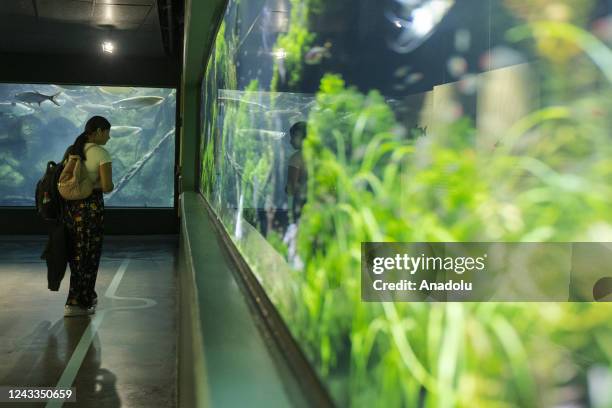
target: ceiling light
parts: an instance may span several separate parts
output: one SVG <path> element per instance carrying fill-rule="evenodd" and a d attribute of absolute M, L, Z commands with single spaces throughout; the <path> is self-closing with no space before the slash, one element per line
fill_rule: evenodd
<path fill-rule="evenodd" d="M 106 41 L 102 43 L 102 48 L 103 52 L 108 53 L 113 53 L 114 49 L 114 45 L 113 43 L 109 41 Z"/>

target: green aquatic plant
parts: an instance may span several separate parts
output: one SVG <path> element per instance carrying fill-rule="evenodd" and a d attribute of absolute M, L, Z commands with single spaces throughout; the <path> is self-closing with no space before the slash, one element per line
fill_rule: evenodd
<path fill-rule="evenodd" d="M 214 153 L 214 146 L 212 141 L 209 141 L 205 146 L 202 154 L 202 158 L 200 174 L 200 185 L 201 191 L 206 197 L 210 197 L 213 190 L 215 178 L 214 175 L 215 162 Z"/>
<path fill-rule="evenodd" d="M 214 65 L 215 67 L 213 72 L 216 77 L 222 76 L 225 89 L 237 89 L 237 78 L 236 67 L 233 60 L 234 51 L 237 41 L 235 34 L 231 31 L 227 31 L 225 21 L 223 21 L 220 26 L 215 42 L 214 51 Z"/>
<path fill-rule="evenodd" d="M 200 185 L 202 193 L 209 198 L 213 190 L 215 179 L 215 144 L 220 137 L 218 130 L 218 106 L 216 98 L 218 91 L 217 87 L 219 71 L 224 68 L 217 63 L 219 55 L 215 46 L 215 51 L 208 62 L 204 75 L 206 80 L 202 82 L 202 102 L 203 106 L 206 111 L 206 121 L 202 118 L 203 123 L 202 132 L 200 136 L 200 151 L 203 152 L 201 156 L 200 171 Z M 215 44 L 219 41 L 225 41 L 219 38 L 223 37 L 218 35 Z"/>
<path fill-rule="evenodd" d="M 272 230 L 267 233 L 266 238 L 269 244 L 273 247 L 275 251 L 279 254 L 286 260 L 288 256 L 288 250 L 287 246 L 283 241 L 281 236 L 276 231 Z M 255 260 L 251 260 L 252 263 L 256 262 Z"/>
<path fill-rule="evenodd" d="M 283 57 L 279 56 L 275 62 L 270 88 L 273 92 L 280 90 L 282 77 L 281 70 L 289 77 L 285 79 L 289 89 L 295 89 L 302 77 L 303 63 L 303 58 L 314 40 L 315 34 L 308 31 L 308 23 L 313 1 L 294 0 L 290 0 L 291 10 L 288 33 L 278 36 L 274 49 L 276 53 L 282 53 Z"/>
<path fill-rule="evenodd" d="M 255 120 L 247 102 L 257 103 L 259 84 L 258 80 L 252 80 L 245 89 L 242 98 L 243 103 L 239 103 L 236 115 L 230 118 L 228 123 L 231 127 L 230 132 L 233 138 L 231 151 L 227 151 L 231 158 L 230 162 L 240 165 L 240 191 L 239 196 L 243 197 L 244 207 L 257 208 L 263 206 L 263 200 L 269 187 L 266 182 L 272 169 L 271 165 L 273 152 L 271 140 L 261 136 L 256 136 L 239 130 L 249 128 Z"/>
<path fill-rule="evenodd" d="M 560 384 L 544 375 L 569 357 L 566 353 L 550 352 L 534 366 L 528 356 L 551 348 L 556 340 L 571 348 L 563 327 L 555 325 L 559 316 L 574 313 L 574 305 L 555 304 L 539 309 L 519 304 L 428 305 L 424 304 L 366 304 L 359 299 L 360 242 L 368 241 L 570 240 L 582 235 L 595 223 L 612 223 L 610 215 L 601 210 L 609 207 L 611 195 L 604 183 L 591 190 L 573 189 L 576 166 L 564 167 L 548 149 L 574 156 L 574 138 L 567 139 L 567 127 L 581 133 L 582 119 L 568 125 L 565 114 L 555 115 L 553 110 L 536 112 L 510 130 L 504 143 L 510 144 L 486 155 L 475 148 L 473 126 L 464 118 L 439 129 L 434 142 L 418 144 L 395 131 L 394 115 L 375 90 L 366 96 L 346 86 L 338 76 L 328 75 L 322 79 L 316 107 L 309 117 L 309 133 L 303 148 L 309 171 L 308 198 L 300 223 L 298 247 L 305 268 L 297 277 L 296 301 L 280 311 L 340 404 L 366 406 L 385 400 L 385 406 L 415 406 L 424 393 L 427 407 L 494 405 L 543 406 Z M 598 134 L 590 140 L 607 151 L 594 161 L 589 155 L 581 181 L 602 183 L 609 175 L 610 150 Z M 537 126 L 542 134 L 527 145 L 516 140 Z M 611 328 L 601 321 L 592 327 L 610 336 Z M 602 315 L 602 305 L 584 308 L 591 315 Z M 351 122 L 338 121 L 348 111 L 355 113 Z M 529 199 L 537 191 L 538 203 Z"/>
<path fill-rule="evenodd" d="M 584 51 L 586 55 L 590 58 L 606 77 L 608 81 L 612 82 L 612 51 L 602 42 L 592 34 L 577 26 L 567 23 L 551 21 L 538 21 L 512 28 L 507 34 L 507 38 L 512 41 L 517 42 L 532 37 L 539 39 L 554 38 L 577 46 Z"/>
<path fill-rule="evenodd" d="M 536 65 L 550 85 L 544 86 L 541 105 L 501 133 L 495 146 L 479 146 L 480 133 L 472 120 L 464 116 L 445 124 L 439 123 L 426 134 L 413 137 L 397 121 L 385 98 L 374 90 L 366 94 L 347 86 L 339 75 L 324 76 L 308 121 L 308 134 L 303 151 L 308 170 L 308 199 L 299 222 L 297 249 L 303 268 L 288 269 L 289 246 L 278 231 L 268 231 L 267 243 L 252 228 L 234 239 L 339 406 L 511 407 L 554 406 L 564 394 L 585 387 L 588 370 L 596 363 L 608 367 L 612 361 L 610 306 L 605 304 L 521 303 L 366 303 L 360 297 L 361 241 L 555 241 L 602 240 L 601 230 L 610 234 L 612 194 L 612 149 L 608 141 L 612 106 L 609 88 L 597 88 L 597 76 L 575 88 L 579 74 L 596 66 L 605 81 L 611 65 L 601 44 L 575 27 L 557 23 L 537 24 L 510 32 L 509 37 L 520 41 L 530 36 L 560 36 L 583 47 L 588 58 L 575 57 L 580 70 L 556 70 L 547 65 Z M 237 205 L 240 196 L 245 206 L 262 207 L 274 191 L 257 189 L 253 180 L 267 180 L 275 163 L 273 145 L 258 137 L 235 131 L 256 119 L 244 104 L 226 103 L 209 121 L 216 126 L 217 114 L 222 114 L 222 130 L 212 130 L 220 147 L 215 170 L 213 143 L 205 144 L 202 181 L 215 200 L 223 222 L 232 235 L 236 229 L 236 214 L 224 211 L 223 205 Z M 290 90 L 300 82 L 302 56 L 314 37 L 307 31 L 308 11 L 293 6 L 290 32 L 280 37 L 275 49 L 286 50 Z M 234 58 L 224 50 L 212 71 L 207 71 L 206 81 L 233 81 L 224 69 Z M 251 81 L 243 100 L 253 102 L 259 85 Z M 278 65 L 270 89 L 279 90 Z M 242 217 L 253 223 L 254 214 L 244 207 Z M 218 104 L 213 95 L 205 104 Z"/>

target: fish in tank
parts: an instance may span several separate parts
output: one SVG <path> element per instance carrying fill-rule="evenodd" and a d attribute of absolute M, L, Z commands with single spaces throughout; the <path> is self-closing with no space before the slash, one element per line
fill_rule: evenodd
<path fill-rule="evenodd" d="M 60 161 L 66 149 L 81 132 L 86 120 L 93 115 L 102 115 L 111 122 L 111 139 L 106 147 L 113 159 L 113 173 L 117 187 L 111 196 L 106 196 L 106 205 L 112 207 L 172 207 L 174 203 L 174 169 L 176 94 L 174 89 L 155 88 L 67 85 L 61 84 L 21 84 L 1 83 L 0 91 L 0 206 L 34 206 L 34 187 L 42 175 L 48 161 Z"/>

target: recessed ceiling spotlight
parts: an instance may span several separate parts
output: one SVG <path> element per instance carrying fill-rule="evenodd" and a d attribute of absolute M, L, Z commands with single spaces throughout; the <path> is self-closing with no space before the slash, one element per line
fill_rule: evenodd
<path fill-rule="evenodd" d="M 108 53 L 113 53 L 114 49 L 114 45 L 112 42 L 108 41 L 104 41 L 102 44 L 102 48 L 103 52 Z"/>

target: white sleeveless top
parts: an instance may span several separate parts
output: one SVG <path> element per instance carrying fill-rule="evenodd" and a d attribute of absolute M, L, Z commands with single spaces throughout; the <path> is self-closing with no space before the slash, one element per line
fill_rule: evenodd
<path fill-rule="evenodd" d="M 86 159 L 84 163 L 90 178 L 93 182 L 94 188 L 101 188 L 99 173 L 99 167 L 103 164 L 112 162 L 110 155 L 104 147 L 100 145 L 96 145 L 95 143 L 86 143 L 84 147 Z"/>

